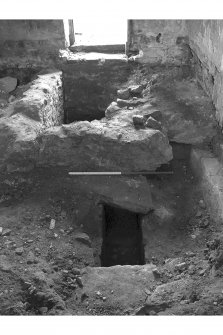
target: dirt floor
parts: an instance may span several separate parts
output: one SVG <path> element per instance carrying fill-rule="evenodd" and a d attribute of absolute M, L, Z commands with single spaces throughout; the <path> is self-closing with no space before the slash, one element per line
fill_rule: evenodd
<path fill-rule="evenodd" d="M 100 267 L 100 238 L 98 232 L 89 230 L 89 223 L 97 219 L 89 208 L 89 202 L 92 206 L 92 196 L 82 193 L 77 189 L 73 189 L 71 179 L 64 171 L 38 169 L 28 174 L 13 174 L 1 177 L 0 212 L 0 225 L 2 229 L 0 239 L 0 315 L 129 315 L 196 314 L 223 314 L 222 250 L 223 236 L 217 224 L 212 221 L 202 197 L 198 183 L 191 173 L 188 160 L 190 147 L 185 148 L 180 145 L 174 145 L 175 160 L 170 164 L 175 174 L 168 176 L 148 178 L 159 220 L 152 214 L 149 229 L 146 233 L 147 238 L 145 252 L 146 264 L 141 266 L 124 266 Z M 162 286 L 168 298 L 162 296 Z M 187 291 L 182 294 L 182 289 Z"/>

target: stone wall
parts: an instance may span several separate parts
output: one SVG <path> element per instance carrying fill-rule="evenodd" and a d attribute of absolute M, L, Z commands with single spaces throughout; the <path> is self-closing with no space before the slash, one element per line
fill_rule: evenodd
<path fill-rule="evenodd" d="M 189 37 L 189 44 L 193 54 L 193 63 L 194 71 L 198 80 L 209 96 L 210 94 L 216 109 L 216 115 L 221 127 L 223 124 L 223 62 L 223 20 L 188 20 L 185 22 Z"/>
<path fill-rule="evenodd" d="M 55 64 L 58 60 L 59 49 L 63 49 L 67 46 L 63 20 L 0 20 L 0 70 L 9 67 L 21 67 L 19 68 L 28 67 L 44 67 L 55 66 Z"/>
<path fill-rule="evenodd" d="M 62 65 L 63 75 L 64 103 L 65 117 L 65 123 L 70 123 L 79 120 L 86 120 L 90 121 L 96 119 L 100 119 L 105 116 L 105 110 L 112 101 L 116 99 L 117 90 L 121 84 L 126 82 L 130 73 L 131 65 L 128 64 L 127 57 L 120 55 L 110 55 L 90 53 L 88 54 L 79 56 L 71 53 L 72 54 L 64 56 L 63 67 Z"/>
<path fill-rule="evenodd" d="M 12 115 L 19 113 L 41 123 L 43 127 L 47 128 L 63 124 L 64 111 L 63 113 L 63 103 L 62 80 L 62 73 L 58 71 L 58 72 L 47 73 L 39 75 L 37 79 L 33 81 L 29 89 L 23 93 L 23 97 L 22 97 L 11 104 L 8 109 L 12 109 Z"/>
<path fill-rule="evenodd" d="M 223 20 L 130 20 L 128 26 L 128 38 L 127 49 L 129 54 L 132 55 L 137 62 L 150 65 L 167 65 L 180 66 L 188 64 L 192 65 L 193 72 L 196 78 L 207 94 L 211 97 L 216 109 L 216 117 L 220 125 L 223 126 L 223 78 L 222 74 L 223 68 Z"/>
<path fill-rule="evenodd" d="M 0 170 L 3 171 L 5 170 L 9 172 L 16 171 L 26 171 L 34 167 L 39 153 L 39 145 L 36 137 L 43 132 L 47 128 L 62 124 L 63 118 L 63 106 L 62 85 L 61 72 L 57 72 L 41 74 L 38 78 L 31 83 L 28 88 L 23 94 L 23 96 L 10 103 L 6 108 L 3 115 L 0 119 Z"/>
<path fill-rule="evenodd" d="M 128 24 L 128 36 L 127 49 L 129 54 L 140 53 L 140 56 L 137 61 L 141 63 L 158 64 L 182 65 L 188 62 L 189 54 L 187 33 L 184 20 L 130 20 Z"/>

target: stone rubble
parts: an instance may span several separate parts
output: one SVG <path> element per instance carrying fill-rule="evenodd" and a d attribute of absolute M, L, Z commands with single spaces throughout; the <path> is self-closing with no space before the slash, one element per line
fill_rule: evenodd
<path fill-rule="evenodd" d="M 121 89 L 117 91 L 117 95 L 119 99 L 121 99 L 125 100 L 129 99 L 130 95 L 129 88 L 125 88 L 127 89 Z"/>
<path fill-rule="evenodd" d="M 133 115 L 133 118 L 132 116 L 134 126 L 139 127 L 137 126 L 144 127 L 145 123 L 145 119 L 143 115 Z"/>
<path fill-rule="evenodd" d="M 157 121 L 157 120 L 150 116 L 147 120 L 145 124 L 146 127 L 162 131 L 162 127 L 161 123 Z"/>

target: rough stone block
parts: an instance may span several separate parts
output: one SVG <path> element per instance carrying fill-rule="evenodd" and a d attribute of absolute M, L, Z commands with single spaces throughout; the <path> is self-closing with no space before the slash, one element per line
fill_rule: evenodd
<path fill-rule="evenodd" d="M 162 126 L 161 123 L 156 120 L 152 117 L 150 116 L 147 120 L 145 126 L 146 124 L 146 127 L 159 130 L 162 130 Z"/>
<path fill-rule="evenodd" d="M 105 112 L 105 117 L 108 118 L 109 118 L 119 111 L 120 111 L 120 107 L 118 106 L 116 102 L 112 102 L 107 108 Z"/>
<path fill-rule="evenodd" d="M 122 99 L 127 100 L 130 96 L 129 88 L 125 88 L 127 89 L 121 89 L 117 91 L 117 94 L 118 98 Z"/>
<path fill-rule="evenodd" d="M 144 86 L 140 84 L 141 85 L 137 85 L 131 86 L 129 88 L 131 95 L 138 95 L 142 93 Z"/>
<path fill-rule="evenodd" d="M 121 107 L 132 107 L 137 106 L 144 103 L 146 101 L 142 99 L 132 100 L 127 100 L 119 99 L 118 97 L 117 102 L 118 106 Z"/>
<path fill-rule="evenodd" d="M 133 123 L 137 128 L 138 126 L 143 127 L 145 124 L 145 117 L 144 119 L 143 115 L 133 115 Z"/>

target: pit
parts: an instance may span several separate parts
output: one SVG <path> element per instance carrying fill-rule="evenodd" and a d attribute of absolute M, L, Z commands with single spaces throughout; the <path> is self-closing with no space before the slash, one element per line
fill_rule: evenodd
<path fill-rule="evenodd" d="M 142 231 L 141 227 L 140 218 L 138 214 L 122 209 L 113 207 L 106 205 L 104 205 L 103 235 L 103 238 L 101 254 L 101 266 L 128 265 L 140 265 L 144 264 L 144 252 L 142 238 Z"/>

